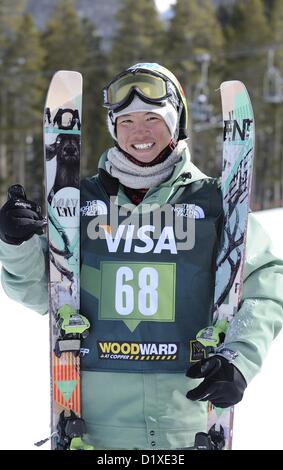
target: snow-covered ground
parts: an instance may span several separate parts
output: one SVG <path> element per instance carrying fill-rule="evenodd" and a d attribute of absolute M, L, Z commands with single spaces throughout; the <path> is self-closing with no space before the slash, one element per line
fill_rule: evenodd
<path fill-rule="evenodd" d="M 1 329 L 0 354 L 1 385 L 0 394 L 2 429 L 0 443 L 0 449 L 12 450 L 38 449 L 32 444 L 49 435 L 49 427 L 50 415 L 49 406 L 50 400 L 49 359 L 48 316 L 43 317 L 7 298 L 0 286 L 0 316 L 2 325 Z"/>
<path fill-rule="evenodd" d="M 1 404 L 1 431 L 0 449 L 12 450 L 37 449 L 33 443 L 48 436 L 49 432 L 49 366 L 48 317 L 42 317 L 7 298 L 0 287 L 1 323 L 0 359 L 1 375 L 0 400 Z M 261 372 L 248 387 L 243 400 L 236 408 L 234 434 L 234 449 L 254 449 L 283 450 L 283 437 L 282 433 L 283 415 L 283 408 L 281 403 L 283 386 L 283 369 L 281 360 L 283 347 L 283 331 L 273 343 Z M 270 211 L 262 211 L 258 216 L 271 234 L 278 249 L 283 251 L 283 209 L 275 209 Z M 49 448 L 47 443 L 43 448 Z"/>
<path fill-rule="evenodd" d="M 283 389 L 283 372 L 282 361 L 283 339 L 283 332 L 282 330 L 273 343 L 270 349 L 261 371 L 252 381 L 246 391 L 242 402 L 237 405 L 235 411 L 234 434 L 233 448 L 247 450 L 251 449 L 260 450 L 283 450 L 283 435 L 282 431 L 283 419 L 283 408 L 281 405 L 281 393 Z M 271 236 L 276 248 L 283 258 L 283 208 L 257 212 L 257 216 Z"/>

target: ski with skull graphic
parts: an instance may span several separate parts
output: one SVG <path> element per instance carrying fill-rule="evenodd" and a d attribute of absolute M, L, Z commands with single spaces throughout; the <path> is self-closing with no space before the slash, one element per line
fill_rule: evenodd
<path fill-rule="evenodd" d="M 79 276 L 80 266 L 80 166 L 81 126 L 82 91 L 82 75 L 74 71 L 58 71 L 52 78 L 48 91 L 44 113 L 44 158 L 48 225 L 49 283 L 49 300 L 51 367 L 51 448 L 58 450 L 85 448 L 83 443 L 84 423 L 81 417 L 80 382 L 80 355 L 81 340 L 88 335 L 89 322 L 80 312 L 80 280 Z"/>

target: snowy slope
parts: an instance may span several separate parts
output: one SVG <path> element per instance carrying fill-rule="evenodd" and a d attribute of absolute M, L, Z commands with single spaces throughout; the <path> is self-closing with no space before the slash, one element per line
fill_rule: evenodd
<path fill-rule="evenodd" d="M 1 386 L 0 391 L 2 429 L 6 431 L 1 433 L 0 449 L 38 449 L 33 446 L 34 442 L 48 436 L 49 432 L 49 365 L 48 318 L 37 314 L 8 299 L 0 286 L 0 297 L 2 328 L 2 335 L 0 345 Z M 283 421 L 283 409 L 281 405 L 281 395 L 283 388 L 283 371 L 280 359 L 283 347 L 283 332 L 278 337 L 274 342 L 261 372 L 252 382 L 246 392 L 244 399 L 236 408 L 234 439 L 234 449 L 283 449 L 283 440 L 281 428 Z M 283 216 L 283 209 L 262 212 L 258 214 L 267 228 L 271 232 L 275 242 L 282 252 Z M 49 448 L 47 443 L 42 449 Z"/>
<path fill-rule="evenodd" d="M 283 436 L 282 432 L 283 414 L 283 409 L 281 405 L 281 396 L 283 388 L 283 370 L 282 365 L 283 333 L 282 330 L 273 343 L 261 371 L 253 380 L 250 384 L 241 403 L 236 406 L 235 415 L 233 449 L 254 450 L 283 450 Z M 256 215 L 272 238 L 275 246 L 283 258 L 283 208 L 257 212 Z"/>
<path fill-rule="evenodd" d="M 1 432 L 0 449 L 13 450 L 37 449 L 33 443 L 49 435 L 49 404 L 50 400 L 49 385 L 49 350 L 48 327 L 48 316 L 43 317 L 8 299 L 0 286 L 0 309 L 2 322 L 0 348 L 1 385 L 0 392 L 2 423 L 2 429 L 6 432 Z"/>

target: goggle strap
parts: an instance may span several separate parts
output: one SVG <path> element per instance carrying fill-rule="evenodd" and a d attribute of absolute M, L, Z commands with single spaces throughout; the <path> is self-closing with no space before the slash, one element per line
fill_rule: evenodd
<path fill-rule="evenodd" d="M 109 111 L 108 115 L 111 121 L 112 125 L 115 125 L 115 122 L 113 110 L 109 110 Z"/>

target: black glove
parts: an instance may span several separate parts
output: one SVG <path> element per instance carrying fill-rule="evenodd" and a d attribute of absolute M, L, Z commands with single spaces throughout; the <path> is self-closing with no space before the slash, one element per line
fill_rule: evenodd
<path fill-rule="evenodd" d="M 246 380 L 238 369 L 230 362 L 222 356 L 215 355 L 205 359 L 203 359 L 189 368 L 186 375 L 191 378 L 204 378 L 203 382 L 197 387 L 186 394 L 187 398 L 194 401 L 205 401 L 209 400 L 215 407 L 226 408 L 235 404 L 241 401 L 244 392 L 247 386 Z"/>
<path fill-rule="evenodd" d="M 9 244 L 15 245 L 19 245 L 24 241 L 28 240 L 35 234 L 39 235 L 44 233 L 44 226 L 46 226 L 46 219 L 42 218 L 40 206 L 34 202 L 27 200 L 24 189 L 21 185 L 17 184 L 8 188 L 8 199 L 7 201 L 0 210 L 0 236 L 1 240 Z"/>

